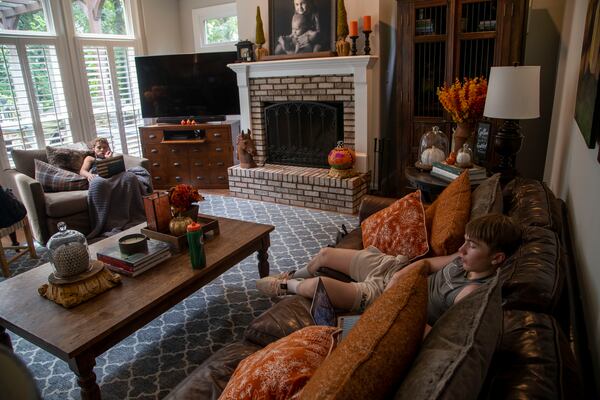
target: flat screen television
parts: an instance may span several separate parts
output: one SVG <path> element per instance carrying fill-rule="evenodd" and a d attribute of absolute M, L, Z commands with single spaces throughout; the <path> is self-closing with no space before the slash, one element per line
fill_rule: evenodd
<path fill-rule="evenodd" d="M 236 52 L 219 52 L 211 53 L 185 54 L 135 57 L 142 112 L 143 118 L 176 117 L 214 117 L 240 114 L 239 95 L 235 72 L 226 65 L 235 62 L 237 58 Z"/>

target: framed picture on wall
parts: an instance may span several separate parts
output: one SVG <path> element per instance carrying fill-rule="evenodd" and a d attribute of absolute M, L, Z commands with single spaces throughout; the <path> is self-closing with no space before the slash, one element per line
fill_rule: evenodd
<path fill-rule="evenodd" d="M 473 153 L 474 157 L 474 162 L 479 165 L 486 165 L 488 160 L 489 145 L 491 138 L 491 123 L 484 121 L 480 121 L 477 125 L 475 144 Z"/>
<path fill-rule="evenodd" d="M 324 51 L 332 51 L 335 47 L 336 8 L 337 0 L 269 0 L 269 37 L 270 55 L 283 55 L 309 53 L 314 53 Z"/>

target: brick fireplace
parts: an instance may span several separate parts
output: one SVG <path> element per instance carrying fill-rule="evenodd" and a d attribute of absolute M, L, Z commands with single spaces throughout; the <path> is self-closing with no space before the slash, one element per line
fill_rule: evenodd
<path fill-rule="evenodd" d="M 238 166 L 230 167 L 228 172 L 230 189 L 233 194 L 240 197 L 350 213 L 356 212 L 363 195 L 367 193 L 370 180 L 369 166 L 372 155 L 369 146 L 375 136 L 373 131 L 375 111 L 370 110 L 369 98 L 372 68 L 378 57 L 372 56 L 356 56 L 272 61 L 234 64 L 228 66 L 237 73 L 241 108 L 241 126 L 243 130 L 251 129 L 257 151 L 255 160 L 260 167 L 252 169 L 242 169 Z M 339 133 L 346 145 L 355 149 L 357 160 L 355 167 L 360 175 L 347 179 L 332 178 L 327 175 L 328 169 L 309 166 L 301 166 L 282 163 L 268 163 L 276 158 L 269 154 L 269 149 L 273 150 L 274 135 L 284 135 L 285 124 L 274 123 L 264 110 L 281 103 L 290 109 L 300 108 L 307 104 L 328 107 L 336 104 L 341 114 L 338 119 Z M 294 134 L 305 131 L 310 124 L 296 119 L 290 124 L 288 115 L 283 117 L 291 126 L 299 125 Z M 326 154 L 331 148 L 319 149 L 309 148 L 308 152 L 319 152 Z M 267 141 L 267 128 L 271 141 Z"/>

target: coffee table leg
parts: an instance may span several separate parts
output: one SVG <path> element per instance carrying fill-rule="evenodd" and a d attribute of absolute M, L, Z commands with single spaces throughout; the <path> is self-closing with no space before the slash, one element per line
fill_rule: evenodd
<path fill-rule="evenodd" d="M 97 400 L 101 399 L 101 394 L 100 389 L 96 381 L 96 376 L 92 369 L 96 363 L 94 357 L 83 355 L 70 360 L 69 361 L 69 368 L 78 376 L 78 383 L 81 389 L 81 400 Z"/>
<path fill-rule="evenodd" d="M 270 238 L 268 234 L 267 236 L 262 239 L 261 246 L 258 251 L 257 257 L 258 261 L 259 276 L 262 278 L 268 276 L 269 274 L 268 250 L 270 243 Z"/>
<path fill-rule="evenodd" d="M 6 346 L 10 349 L 13 350 L 12 343 L 10 337 L 7 333 L 5 328 L 2 326 L 0 326 L 0 344 L 2 344 Z"/>

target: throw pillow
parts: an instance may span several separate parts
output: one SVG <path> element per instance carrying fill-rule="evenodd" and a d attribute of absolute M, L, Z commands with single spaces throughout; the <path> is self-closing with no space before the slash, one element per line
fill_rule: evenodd
<path fill-rule="evenodd" d="M 363 243 L 365 248 L 372 245 L 384 253 L 392 255 L 405 255 L 409 260 L 427 253 L 429 249 L 425 221 L 425 214 L 421 199 L 421 191 L 416 191 L 396 201 L 386 208 L 368 217 L 361 224 Z"/>
<path fill-rule="evenodd" d="M 310 378 L 318 367 L 329 354 L 335 345 L 338 329 L 333 327 L 319 326 L 308 326 L 272 343 L 241 361 L 224 390 L 220 398 L 221 400 L 284 399 L 294 398 Z"/>
<path fill-rule="evenodd" d="M 501 173 L 496 173 L 484 181 L 472 192 L 472 196 L 470 220 L 491 213 L 503 213 L 503 200 L 500 182 Z"/>
<path fill-rule="evenodd" d="M 44 191 L 53 192 L 79 190 L 88 190 L 88 180 L 84 177 L 80 175 L 54 166 L 36 159 L 35 162 L 35 178 L 43 187 Z"/>
<path fill-rule="evenodd" d="M 56 167 L 73 172 L 79 173 L 84 160 L 87 155 L 93 155 L 90 151 L 61 147 L 56 147 L 46 146 L 46 151 L 48 163 Z"/>
<path fill-rule="evenodd" d="M 426 273 L 420 263 L 399 271 L 396 282 L 389 286 L 379 298 L 367 309 L 347 336 L 317 370 L 301 393 L 300 399 L 374 399 L 387 398 L 394 390 L 410 366 L 420 347 L 426 320 L 427 306 L 427 282 Z"/>
<path fill-rule="evenodd" d="M 469 219 L 471 204 L 471 192 L 468 171 L 465 171 L 444 189 L 436 201 L 438 204 L 436 207 L 432 223 L 431 231 L 430 244 L 434 254 L 438 256 L 447 255 L 455 253 L 464 242 L 464 238 L 465 226 Z"/>
<path fill-rule="evenodd" d="M 501 287 L 499 273 L 489 282 L 483 285 L 454 305 L 440 317 L 423 342 L 421 349 L 408 374 L 401 384 L 396 394 L 395 400 L 414 399 L 476 399 L 483 384 L 499 337 L 502 324 Z"/>

